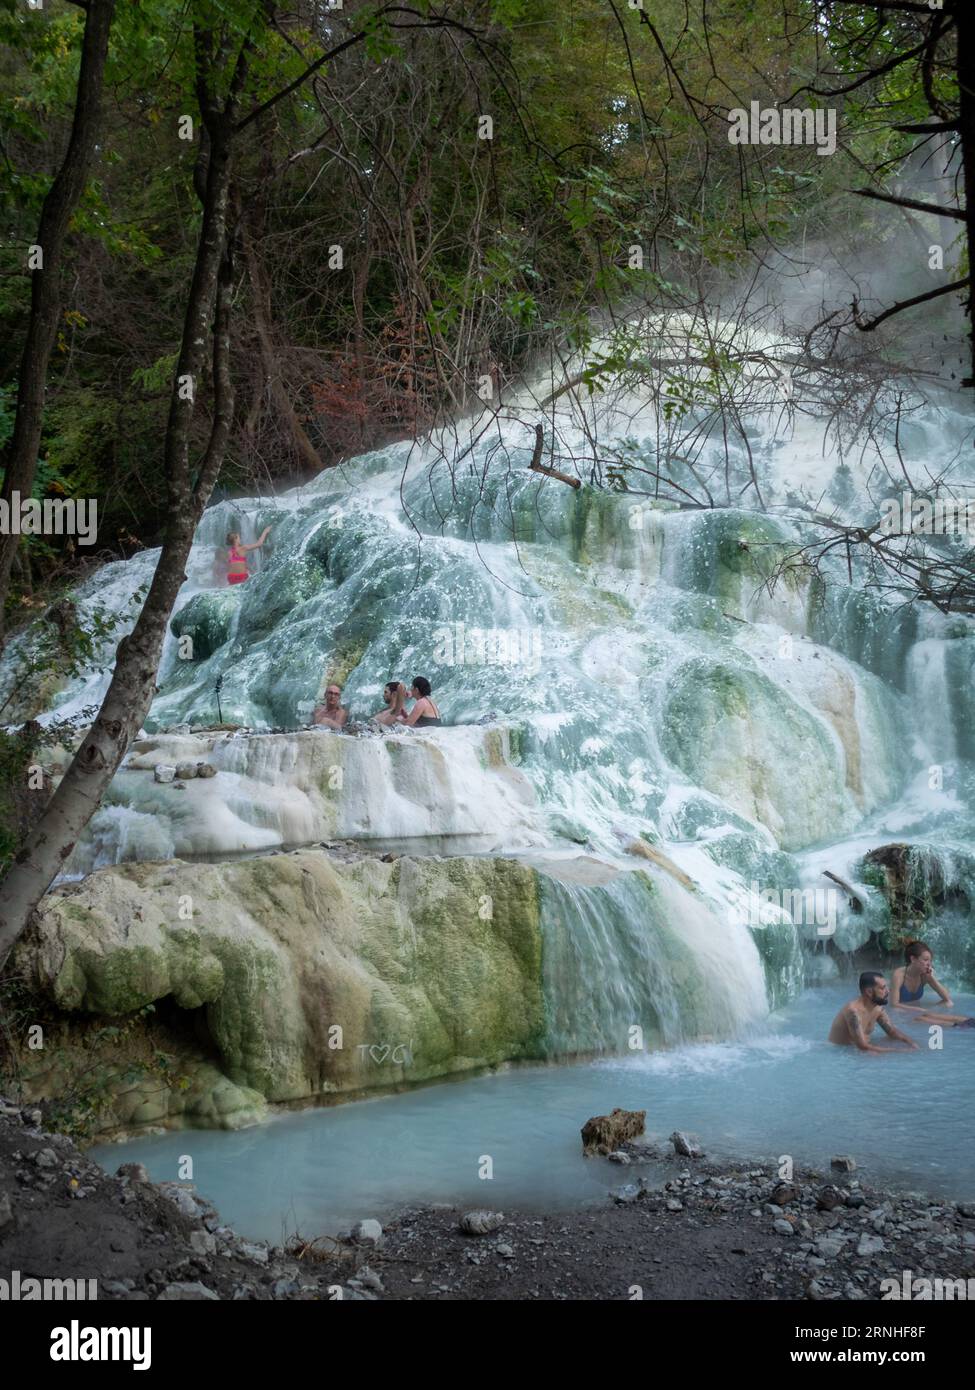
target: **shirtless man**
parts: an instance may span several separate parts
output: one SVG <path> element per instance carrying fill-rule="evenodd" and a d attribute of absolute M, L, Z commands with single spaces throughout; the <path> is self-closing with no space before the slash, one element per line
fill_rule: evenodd
<path fill-rule="evenodd" d="M 325 704 L 316 708 L 313 713 L 313 721 L 315 725 L 327 727 L 337 731 L 342 729 L 348 720 L 348 710 L 341 705 L 341 691 L 337 685 L 331 684 L 326 688 L 325 697 Z"/>
<path fill-rule="evenodd" d="M 869 1042 L 874 1027 L 877 1023 L 888 1036 L 896 1041 L 905 1043 L 910 1050 L 917 1050 L 917 1044 L 895 1027 L 889 1020 L 885 1007 L 889 998 L 888 984 L 881 972 L 865 971 L 859 977 L 860 996 L 843 1007 L 833 1020 L 829 1034 L 829 1042 L 841 1045 L 852 1045 L 865 1052 L 880 1053 L 891 1050 Z"/>

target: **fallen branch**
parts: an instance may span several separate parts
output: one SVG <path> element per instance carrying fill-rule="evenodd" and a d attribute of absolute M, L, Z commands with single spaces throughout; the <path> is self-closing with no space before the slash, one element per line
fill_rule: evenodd
<path fill-rule="evenodd" d="M 966 211 L 959 208 L 941 207 L 912 199 L 883 194 L 867 189 L 856 189 L 851 190 L 855 195 L 941 217 L 945 217 L 965 221 L 967 217 Z"/>
<path fill-rule="evenodd" d="M 576 489 L 581 488 L 581 480 L 561 472 L 544 464 L 540 461 L 544 443 L 544 434 L 542 425 L 535 425 L 536 440 L 532 458 L 528 466 L 531 471 L 535 471 L 560 481 Z"/>
<path fill-rule="evenodd" d="M 918 295 L 912 298 L 897 303 L 870 320 L 861 320 L 858 302 L 855 298 L 852 303 L 853 320 L 857 328 L 865 332 L 873 331 L 885 320 L 898 313 L 949 293 L 967 288 L 971 282 L 970 276 L 958 281 Z"/>
<path fill-rule="evenodd" d="M 847 894 L 849 898 L 850 904 L 854 911 L 860 913 L 864 910 L 864 902 L 848 882 L 828 870 L 824 870 L 823 875 L 842 888 Z"/>

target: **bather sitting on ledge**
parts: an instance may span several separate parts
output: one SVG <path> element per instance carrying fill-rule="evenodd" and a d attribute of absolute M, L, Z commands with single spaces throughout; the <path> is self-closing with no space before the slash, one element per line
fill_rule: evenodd
<path fill-rule="evenodd" d="M 373 716 L 373 721 L 387 727 L 402 725 L 421 728 L 442 727 L 442 721 L 439 709 L 431 697 L 432 689 L 430 682 L 425 677 L 417 676 L 413 681 L 409 696 L 415 702 L 409 712 L 404 709 L 407 693 L 404 683 L 393 680 L 388 682 L 384 688 L 385 709 Z"/>
<path fill-rule="evenodd" d="M 388 727 L 402 722 L 404 717 L 404 707 L 408 692 L 402 682 L 394 680 L 387 683 L 383 692 L 386 708 L 373 716 L 373 722 Z"/>
<path fill-rule="evenodd" d="M 341 705 L 341 690 L 337 685 L 331 684 L 326 688 L 325 697 L 325 703 L 315 708 L 312 718 L 313 725 L 330 728 L 336 731 L 341 731 L 348 721 L 349 715 L 348 709 Z"/>
<path fill-rule="evenodd" d="M 832 1021 L 828 1041 L 839 1045 L 854 1046 L 863 1052 L 880 1053 L 892 1050 L 871 1044 L 870 1038 L 877 1023 L 889 1037 L 896 1041 L 905 1043 L 910 1050 L 917 1050 L 918 1045 L 896 1028 L 889 1020 L 885 1007 L 889 999 L 888 985 L 882 973 L 873 971 L 865 971 L 859 977 L 860 996 L 843 1007 Z"/>
<path fill-rule="evenodd" d="M 404 721 L 408 726 L 423 727 L 442 727 L 442 721 L 438 707 L 431 698 L 432 688 L 428 679 L 418 675 L 413 681 L 410 694 L 415 703 L 409 713 L 404 715 Z"/>

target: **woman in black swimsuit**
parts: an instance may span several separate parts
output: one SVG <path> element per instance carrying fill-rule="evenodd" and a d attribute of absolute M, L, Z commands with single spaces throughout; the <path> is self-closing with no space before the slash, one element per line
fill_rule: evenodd
<path fill-rule="evenodd" d="M 414 678 L 410 695 L 415 702 L 405 720 L 406 725 L 418 727 L 440 727 L 442 723 L 439 710 L 431 696 L 432 687 L 427 679 L 421 676 Z"/>

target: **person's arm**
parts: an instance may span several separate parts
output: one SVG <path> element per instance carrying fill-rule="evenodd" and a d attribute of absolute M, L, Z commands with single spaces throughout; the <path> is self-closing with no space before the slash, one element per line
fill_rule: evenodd
<path fill-rule="evenodd" d="M 846 1024 L 852 1042 L 861 1051 L 876 1053 L 884 1050 L 871 1044 L 865 1036 L 859 1014 L 851 1005 L 846 1012 Z"/>
<path fill-rule="evenodd" d="M 953 1001 L 948 992 L 932 974 L 928 976 L 927 981 L 940 997 L 943 1004 L 947 1007 L 952 1007 Z"/>
<path fill-rule="evenodd" d="M 413 726 L 420 717 L 428 713 L 428 709 L 430 702 L 427 697 L 421 697 L 421 699 L 417 700 L 409 714 L 404 713 L 402 717 L 408 725 Z"/>
<path fill-rule="evenodd" d="M 897 1041 L 905 1043 L 913 1050 L 917 1050 L 918 1045 L 914 1040 L 908 1037 L 895 1027 L 891 1022 L 885 1010 L 881 1009 L 877 1019 L 878 1024 L 888 1036 Z"/>
<path fill-rule="evenodd" d="M 270 526 L 267 526 L 257 541 L 253 543 L 243 544 L 239 545 L 238 549 L 245 552 L 258 549 L 262 547 L 270 531 Z"/>

